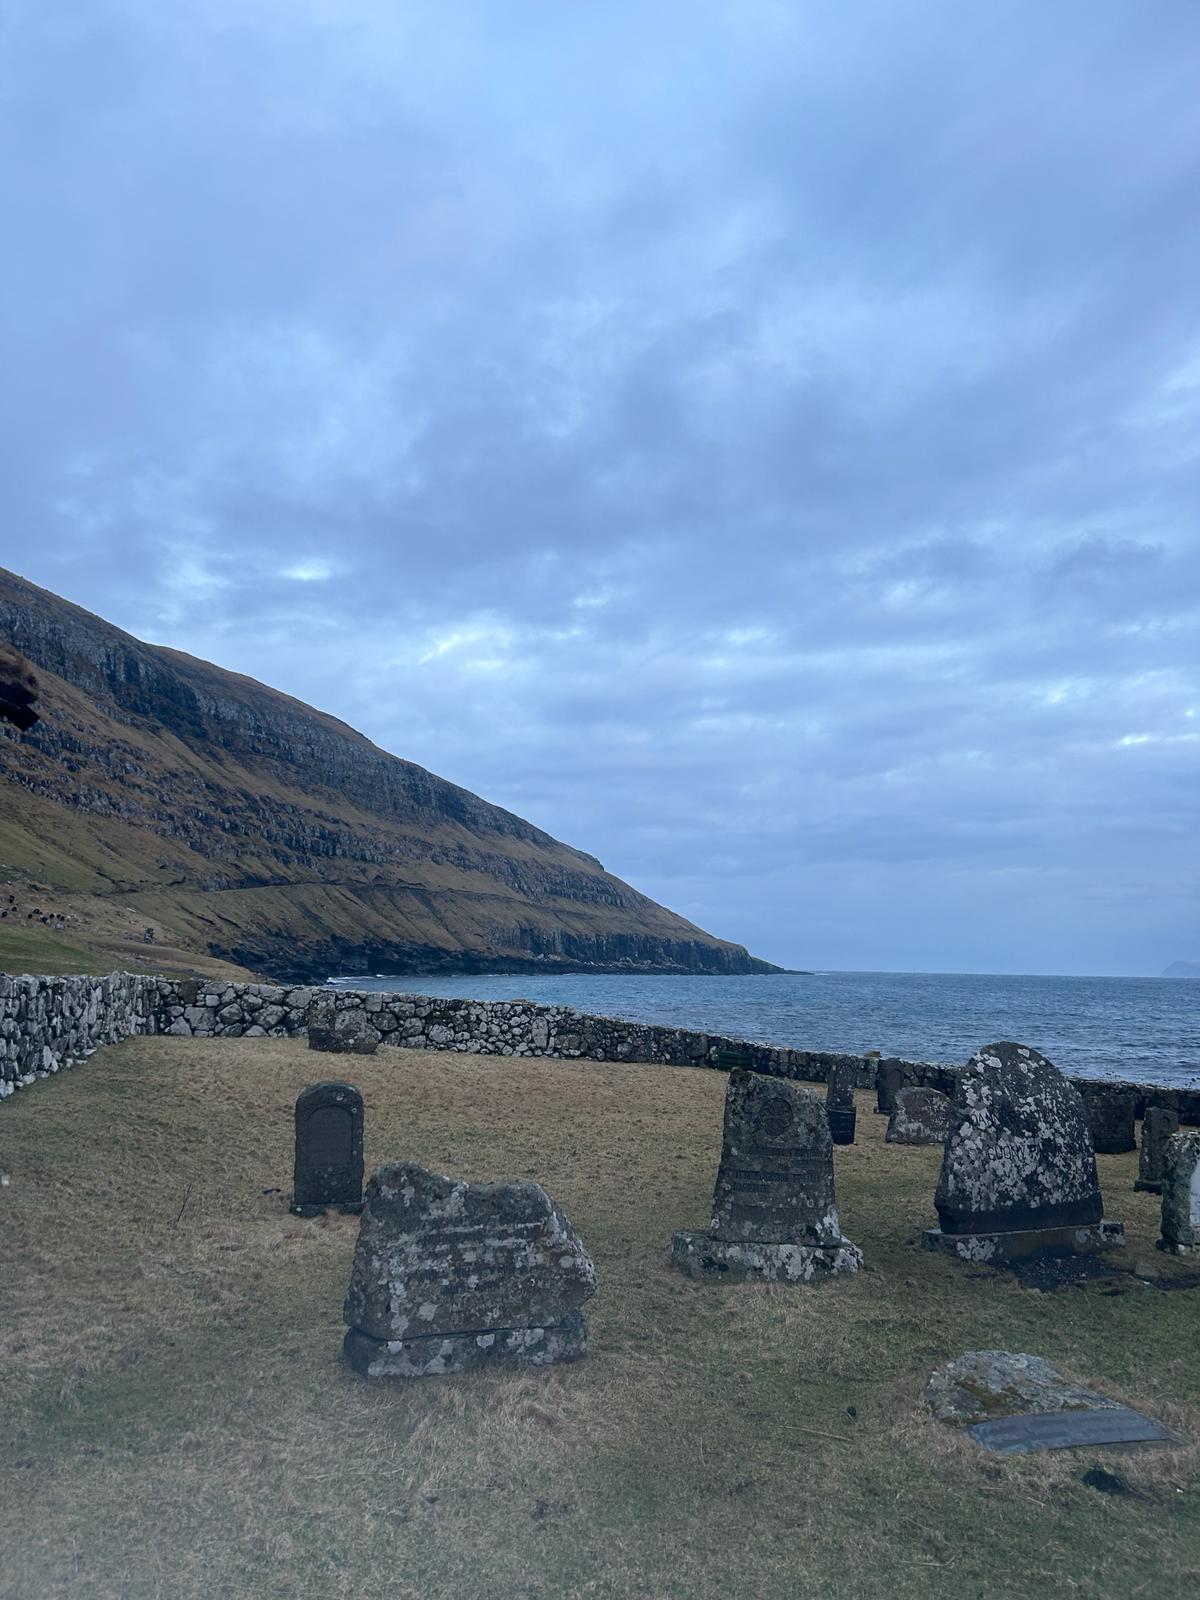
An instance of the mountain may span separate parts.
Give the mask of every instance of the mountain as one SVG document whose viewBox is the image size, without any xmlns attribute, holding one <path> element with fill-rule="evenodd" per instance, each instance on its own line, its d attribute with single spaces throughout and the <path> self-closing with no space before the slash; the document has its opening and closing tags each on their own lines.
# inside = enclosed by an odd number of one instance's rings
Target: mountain
<svg viewBox="0 0 1200 1600">
<path fill-rule="evenodd" d="M 335 972 L 611 971 L 745 973 L 779 970 L 712 936 L 605 872 L 599 862 L 473 794 L 384 751 L 343 723 L 269 687 L 170 649 L 147 645 L 76 606 L 0 568 L 0 636 L 30 661 L 38 677 L 40 722 L 24 733 L 0 723 L 0 879 L 9 878 L 0 930 L 62 928 L 72 945 L 115 954 L 140 949 L 145 936 L 186 963 L 224 962 L 284 980 L 320 979 Z"/>
<path fill-rule="evenodd" d="M 1180 960 L 1172 963 L 1162 972 L 1161 976 L 1169 978 L 1200 978 L 1200 962 L 1194 962 Z"/>
</svg>

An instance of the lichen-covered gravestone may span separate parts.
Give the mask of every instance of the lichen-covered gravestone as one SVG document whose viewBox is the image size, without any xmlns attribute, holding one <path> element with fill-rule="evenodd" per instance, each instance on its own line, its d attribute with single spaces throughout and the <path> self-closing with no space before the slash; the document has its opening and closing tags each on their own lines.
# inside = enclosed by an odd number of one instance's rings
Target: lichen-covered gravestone
<svg viewBox="0 0 1200 1600">
<path fill-rule="evenodd" d="M 896 1097 L 896 1104 L 885 1135 L 885 1142 L 918 1145 L 944 1144 L 949 1131 L 952 1104 L 946 1095 L 933 1088 L 915 1087 L 901 1090 Z"/>
<path fill-rule="evenodd" d="M 840 1062 L 830 1067 L 827 1078 L 825 1102 L 832 1142 L 838 1145 L 849 1145 L 854 1143 L 856 1126 L 856 1109 L 854 1101 L 855 1067 L 852 1063 Z"/>
<path fill-rule="evenodd" d="M 1175 1133 L 1167 1142 L 1164 1160 L 1160 1248 L 1174 1254 L 1200 1254 L 1200 1130 Z"/>
<path fill-rule="evenodd" d="M 843 1237 L 834 1200 L 832 1143 L 824 1103 L 813 1094 L 788 1081 L 736 1070 L 729 1078 L 725 1102 L 723 1149 L 714 1192 L 712 1221 L 707 1232 L 679 1231 L 673 1236 L 672 1261 L 691 1277 L 759 1278 L 788 1283 L 807 1283 L 819 1278 L 854 1272 L 862 1263 L 861 1251 Z"/>
<path fill-rule="evenodd" d="M 340 1081 L 323 1081 L 311 1085 L 301 1092 L 295 1104 L 295 1151 L 292 1213 L 303 1216 L 321 1215 L 330 1206 L 351 1214 L 362 1210 L 363 1158 L 363 1099 L 356 1087 Z"/>
<path fill-rule="evenodd" d="M 1143 1117 L 1138 1177 L 1134 1185 L 1135 1190 L 1158 1194 L 1162 1194 L 1166 1146 L 1169 1139 L 1179 1131 L 1179 1116 L 1174 1110 L 1159 1106 L 1148 1106 Z"/>
<path fill-rule="evenodd" d="M 1051 1062 L 1031 1047 L 1006 1041 L 987 1045 L 972 1057 L 959 1081 L 935 1199 L 940 1225 L 924 1234 L 927 1248 L 947 1250 L 967 1260 L 1000 1263 L 1043 1254 L 1086 1253 L 1125 1242 L 1122 1225 L 1105 1220 L 1089 1130 L 1080 1094 Z"/>
<path fill-rule="evenodd" d="M 464 1371 L 492 1364 L 539 1366 L 576 1359 L 586 1354 L 587 1330 L 580 1308 L 595 1291 L 594 1266 L 570 1224 L 541 1187 L 531 1182 L 467 1183 L 401 1161 L 375 1169 L 369 1182 L 344 1315 L 348 1328 L 343 1347 L 351 1367 L 367 1376 L 417 1377 Z"/>
<path fill-rule="evenodd" d="M 322 996 L 311 1003 L 308 1014 L 308 1048 L 334 1053 L 375 1054 L 380 1041 L 380 1035 L 370 1023 L 361 1007 L 337 1007 L 334 996 Z"/>
<path fill-rule="evenodd" d="M 1135 1123 L 1136 1097 L 1131 1091 L 1117 1088 L 1097 1087 L 1088 1089 L 1084 1095 L 1084 1104 L 1095 1152 L 1103 1154 L 1116 1154 L 1130 1152 L 1136 1148 Z"/>
<path fill-rule="evenodd" d="M 890 1116 L 894 1110 L 898 1093 L 904 1086 L 904 1070 L 898 1063 L 893 1061 L 881 1061 L 876 1069 L 876 1113 Z"/>
</svg>

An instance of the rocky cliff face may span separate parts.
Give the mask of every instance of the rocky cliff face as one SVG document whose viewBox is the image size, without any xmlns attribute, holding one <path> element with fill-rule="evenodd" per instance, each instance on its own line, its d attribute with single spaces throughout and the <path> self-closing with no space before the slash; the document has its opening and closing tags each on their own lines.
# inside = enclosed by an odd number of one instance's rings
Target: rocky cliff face
<svg viewBox="0 0 1200 1600">
<path fill-rule="evenodd" d="M 41 722 L 26 733 L 0 733 L 0 870 L 74 894 L 101 921 L 105 905 L 162 930 L 174 943 L 288 979 L 322 977 L 333 971 L 607 970 L 741 972 L 774 970 L 736 946 L 714 938 L 606 873 L 595 859 L 407 761 L 386 754 L 344 724 L 269 688 L 174 651 L 145 644 L 61 599 L 0 569 L 0 633 L 38 670 Z"/>
</svg>

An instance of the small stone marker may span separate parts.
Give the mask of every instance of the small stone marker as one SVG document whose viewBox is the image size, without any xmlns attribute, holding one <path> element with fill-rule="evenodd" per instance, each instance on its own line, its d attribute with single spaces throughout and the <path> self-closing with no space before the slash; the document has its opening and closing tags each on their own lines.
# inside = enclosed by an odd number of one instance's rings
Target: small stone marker
<svg viewBox="0 0 1200 1600">
<path fill-rule="evenodd" d="M 1157 1247 L 1173 1254 L 1200 1254 L 1200 1129 L 1175 1133 L 1166 1143 L 1163 1174 L 1161 1232 Z"/>
<path fill-rule="evenodd" d="M 586 1354 L 587 1330 L 580 1308 L 595 1291 L 594 1265 L 568 1221 L 540 1186 L 531 1182 L 467 1183 L 402 1161 L 377 1168 L 370 1178 L 344 1314 L 348 1327 L 343 1350 L 352 1368 L 366 1376 L 416 1377 L 464 1371 L 492 1364 L 539 1366 L 576 1359 Z"/>
<path fill-rule="evenodd" d="M 366 1014 L 359 1006 L 337 1007 L 335 996 L 322 996 L 312 1001 L 308 1015 L 308 1046 L 312 1049 L 336 1053 L 375 1054 L 381 1037 L 367 1020 Z"/>
<path fill-rule="evenodd" d="M 1143 1117 L 1139 1164 L 1139 1174 L 1134 1186 L 1134 1190 L 1162 1194 L 1166 1143 L 1179 1129 L 1179 1117 L 1175 1111 L 1162 1106 L 1148 1106 Z"/>
<path fill-rule="evenodd" d="M 885 1142 L 916 1145 L 944 1144 L 948 1135 L 951 1117 L 951 1102 L 948 1096 L 933 1088 L 915 1087 L 901 1090 L 896 1097 L 896 1104 L 885 1135 Z"/>
<path fill-rule="evenodd" d="M 955 1424 L 990 1452 L 1005 1455 L 1045 1449 L 1073 1448 L 1119 1443 L 1173 1444 L 1181 1442 L 1161 1424 L 1096 1391 L 1067 1380 L 1040 1357 L 996 1350 L 968 1351 L 932 1373 L 921 1398 L 940 1420 Z"/>
<path fill-rule="evenodd" d="M 881 1061 L 876 1070 L 876 1079 L 877 1113 L 890 1116 L 895 1108 L 896 1096 L 904 1086 L 904 1071 L 897 1061 Z"/>
<path fill-rule="evenodd" d="M 1054 1065 L 1033 1048 L 1005 1040 L 984 1047 L 972 1057 L 959 1081 L 935 1197 L 940 1226 L 925 1233 L 926 1248 L 947 1250 L 966 1260 L 996 1264 L 1047 1253 L 1085 1253 L 1125 1243 L 1123 1226 L 1104 1219 L 1090 1134 L 1080 1094 Z"/>
<path fill-rule="evenodd" d="M 1088 1089 L 1083 1098 L 1095 1152 L 1099 1154 L 1117 1154 L 1129 1152 L 1136 1148 L 1135 1123 L 1136 1096 L 1128 1090 L 1112 1088 Z"/>
<path fill-rule="evenodd" d="M 814 1094 L 789 1081 L 736 1070 L 729 1078 L 725 1102 L 723 1149 L 714 1192 L 712 1220 L 708 1232 L 678 1231 L 672 1239 L 672 1261 L 690 1277 L 760 1278 L 793 1284 L 858 1271 L 862 1252 L 842 1236 L 834 1199 L 832 1144 L 825 1106 Z"/>
<path fill-rule="evenodd" d="M 318 1216 L 331 1206 L 351 1214 L 362 1211 L 363 1157 L 363 1099 L 358 1089 L 341 1081 L 323 1081 L 307 1086 L 295 1103 L 295 1156 L 292 1213 L 303 1216 Z"/>
<path fill-rule="evenodd" d="M 857 1073 L 854 1064 L 842 1062 L 830 1068 L 827 1079 L 825 1102 L 832 1142 L 836 1145 L 850 1145 L 854 1143 L 856 1126 L 856 1107 L 854 1101 L 854 1085 Z"/>
</svg>

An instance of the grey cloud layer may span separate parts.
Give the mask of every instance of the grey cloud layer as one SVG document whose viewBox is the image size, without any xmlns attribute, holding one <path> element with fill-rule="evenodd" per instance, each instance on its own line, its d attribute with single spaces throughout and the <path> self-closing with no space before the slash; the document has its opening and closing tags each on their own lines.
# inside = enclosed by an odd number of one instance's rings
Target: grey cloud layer
<svg viewBox="0 0 1200 1600">
<path fill-rule="evenodd" d="M 97 0 L 82 19 L 10 4 L 2 119 L 13 162 L 13 248 L 0 261 L 8 372 L 0 447 L 8 564 L 137 631 L 252 673 L 340 714 L 389 747 L 526 814 L 708 926 L 787 964 L 1147 971 L 1196 952 L 1200 379 L 1200 22 L 1191 4 L 924 5 L 545 8 L 212 0 L 171 6 Z"/>
</svg>

